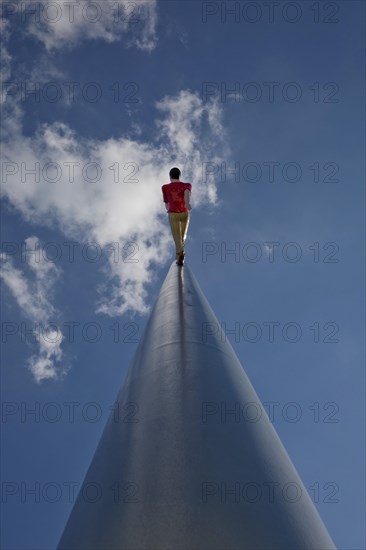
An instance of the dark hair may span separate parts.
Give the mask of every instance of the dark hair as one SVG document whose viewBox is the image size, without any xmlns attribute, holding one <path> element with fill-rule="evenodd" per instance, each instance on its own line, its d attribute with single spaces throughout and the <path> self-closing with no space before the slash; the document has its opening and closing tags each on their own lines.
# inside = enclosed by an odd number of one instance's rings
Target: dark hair
<svg viewBox="0 0 366 550">
<path fill-rule="evenodd" d="M 181 172 L 178 167 L 174 167 L 170 170 L 169 175 L 171 179 L 179 179 Z"/>
</svg>

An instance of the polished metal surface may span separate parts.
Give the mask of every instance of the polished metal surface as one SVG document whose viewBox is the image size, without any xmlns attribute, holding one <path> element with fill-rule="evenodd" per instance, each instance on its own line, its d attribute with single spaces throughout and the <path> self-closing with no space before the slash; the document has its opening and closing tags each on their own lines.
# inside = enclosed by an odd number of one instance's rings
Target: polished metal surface
<svg viewBox="0 0 366 550">
<path fill-rule="evenodd" d="M 318 513 L 263 408 L 257 395 L 188 265 L 177 267 L 174 261 L 170 267 L 124 383 L 117 397 L 118 405 L 109 418 L 68 521 L 58 549 L 141 550 L 327 550 L 335 547 Z"/>
</svg>

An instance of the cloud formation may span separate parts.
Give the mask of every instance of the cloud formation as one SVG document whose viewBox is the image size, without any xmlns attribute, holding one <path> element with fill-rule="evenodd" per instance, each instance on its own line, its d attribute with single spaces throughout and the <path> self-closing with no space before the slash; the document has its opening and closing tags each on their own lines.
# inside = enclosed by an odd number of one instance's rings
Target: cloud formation
<svg viewBox="0 0 366 550">
<path fill-rule="evenodd" d="M 51 298 L 54 286 L 60 274 L 60 269 L 53 263 L 48 261 L 40 254 L 26 254 L 26 261 L 29 274 L 15 267 L 12 259 L 5 254 L 0 254 L 1 266 L 0 276 L 16 301 L 23 315 L 30 323 L 29 329 L 34 331 L 34 337 L 38 345 L 38 353 L 31 356 L 28 360 L 28 365 L 37 383 L 47 379 L 55 379 L 67 372 L 61 346 L 63 337 L 60 331 L 51 323 L 59 314 L 52 304 Z M 40 243 L 36 236 L 25 239 L 25 245 L 28 250 L 39 250 Z"/>
<path fill-rule="evenodd" d="M 21 122 L 10 120 L 11 132 L 5 132 L 7 136 L 3 149 L 5 175 L 2 193 L 23 215 L 26 220 L 59 229 L 66 237 L 83 242 L 96 241 L 102 249 L 116 242 L 122 251 L 127 243 L 134 243 L 135 255 L 131 256 L 131 250 L 117 261 L 114 255 L 109 256 L 109 291 L 99 299 L 98 311 L 114 316 L 133 311 L 143 314 L 148 312 L 146 287 L 153 277 L 153 264 L 162 265 L 171 257 L 172 244 L 161 193 L 161 185 L 167 182 L 170 166 L 177 164 L 183 168 L 183 179 L 193 181 L 192 206 L 216 204 L 216 187 L 212 180 L 203 181 L 202 169 L 205 159 L 220 161 L 217 151 L 223 148 L 224 131 L 220 121 L 220 111 L 214 103 L 203 104 L 197 93 L 182 91 L 172 97 L 166 97 L 156 105 L 163 115 L 156 120 L 157 133 L 155 142 L 145 142 L 122 137 L 103 140 L 84 139 L 64 123 L 43 124 L 32 137 L 21 134 Z"/>
<path fill-rule="evenodd" d="M 113 138 L 101 140 L 82 137 L 72 126 L 61 121 L 40 124 L 32 136 L 23 129 L 24 107 L 16 95 L 8 95 L 2 106 L 3 166 L 2 196 L 30 223 L 58 230 L 62 238 L 83 244 L 95 241 L 105 257 L 100 267 L 104 282 L 98 287 L 95 297 L 95 311 L 112 317 L 127 314 L 145 314 L 149 312 L 148 287 L 154 279 L 157 268 L 176 256 L 161 192 L 161 185 L 168 182 L 168 170 L 175 164 L 182 169 L 182 179 L 193 183 L 192 210 L 201 206 L 214 206 L 218 204 L 216 186 L 212 177 L 203 177 L 204 162 L 220 162 L 226 154 L 227 139 L 222 121 L 222 108 L 214 98 L 205 103 L 195 91 L 181 90 L 174 94 L 164 97 L 155 104 L 155 130 L 153 139 L 146 139 L 143 124 L 138 124 L 138 137 L 132 138 L 129 132 Z M 51 318 L 45 313 L 54 311 L 50 294 L 44 302 L 41 287 L 50 289 L 56 281 L 57 270 L 29 264 L 33 279 L 16 269 L 10 258 L 3 258 L 3 279 L 26 317 L 35 322 Z M 118 31 L 104 19 L 92 34 L 84 20 L 77 21 L 74 27 L 62 24 L 30 23 L 27 30 L 40 39 L 46 48 L 29 72 L 38 71 L 38 79 L 46 78 L 51 70 L 56 82 L 59 70 L 51 65 L 48 50 L 58 47 L 71 46 L 86 38 L 99 38 L 110 41 L 120 39 L 126 29 L 121 25 Z M 31 368 L 37 381 L 55 377 L 60 370 L 56 363 L 62 358 L 61 342 L 55 345 L 39 340 L 39 356 L 31 358 Z M 134 46 L 150 51 L 155 42 L 156 1 L 135 1 L 146 16 L 140 31 L 135 27 Z M 4 25 L 5 79 L 17 78 L 11 72 L 11 57 L 6 46 L 11 30 L 7 21 Z M 106 0 L 102 9 L 111 8 L 112 1 Z M 35 236 L 28 242 L 34 244 Z M 81 4 L 91 4 L 85 0 Z"/>
<path fill-rule="evenodd" d="M 155 48 L 157 41 L 157 0 L 118 0 L 79 0 L 72 2 L 61 0 L 52 1 L 46 0 L 37 0 L 37 2 L 6 3 L 3 8 L 4 15 L 10 18 L 18 18 L 26 33 L 40 41 L 48 51 L 63 48 L 70 49 L 85 40 L 102 40 L 109 42 L 124 41 L 124 46 L 133 47 L 150 52 Z"/>
</svg>

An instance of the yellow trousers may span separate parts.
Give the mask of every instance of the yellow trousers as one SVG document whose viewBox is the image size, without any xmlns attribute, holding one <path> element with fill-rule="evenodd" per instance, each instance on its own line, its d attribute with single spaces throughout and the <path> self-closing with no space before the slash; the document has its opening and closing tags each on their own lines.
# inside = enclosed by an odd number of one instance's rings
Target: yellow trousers
<svg viewBox="0 0 366 550">
<path fill-rule="evenodd" d="M 179 255 L 180 252 L 185 250 L 185 244 L 187 231 L 189 223 L 189 212 L 168 212 L 169 220 L 173 238 L 175 243 L 176 251 L 176 255 Z"/>
</svg>

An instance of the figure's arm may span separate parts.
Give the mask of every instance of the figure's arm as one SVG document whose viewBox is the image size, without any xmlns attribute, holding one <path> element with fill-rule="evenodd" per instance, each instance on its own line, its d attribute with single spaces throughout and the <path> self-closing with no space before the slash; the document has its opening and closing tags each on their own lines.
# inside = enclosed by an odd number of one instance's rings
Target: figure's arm
<svg viewBox="0 0 366 550">
<path fill-rule="evenodd" d="M 163 199 L 167 212 L 169 209 L 169 207 L 168 194 L 167 194 L 165 186 L 162 186 Z"/>
<path fill-rule="evenodd" d="M 191 210 L 190 199 L 190 195 L 191 193 L 189 189 L 185 189 L 184 193 L 185 205 L 188 210 Z"/>
</svg>

